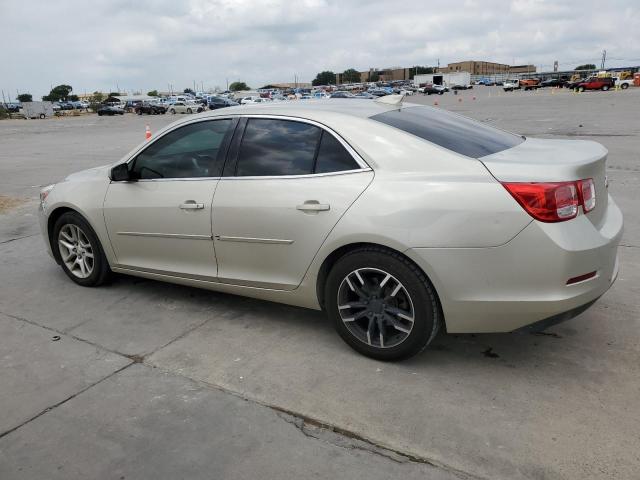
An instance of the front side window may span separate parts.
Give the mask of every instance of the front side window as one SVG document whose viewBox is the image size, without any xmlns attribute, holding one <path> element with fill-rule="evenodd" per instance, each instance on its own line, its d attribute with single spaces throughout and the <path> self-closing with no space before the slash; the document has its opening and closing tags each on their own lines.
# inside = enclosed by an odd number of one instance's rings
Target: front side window
<svg viewBox="0 0 640 480">
<path fill-rule="evenodd" d="M 309 174 L 313 172 L 317 146 L 322 132 L 320 128 L 310 124 L 285 120 L 250 118 L 247 123 L 239 150 L 236 176 L 276 176 Z"/>
<path fill-rule="evenodd" d="M 194 123 L 175 130 L 165 135 L 153 143 L 139 154 L 133 163 L 132 172 L 133 178 L 142 179 L 174 178 L 216 177 L 221 175 L 224 159 L 224 153 L 221 148 L 224 138 L 232 123 L 231 119 L 223 119 Z"/>
</svg>

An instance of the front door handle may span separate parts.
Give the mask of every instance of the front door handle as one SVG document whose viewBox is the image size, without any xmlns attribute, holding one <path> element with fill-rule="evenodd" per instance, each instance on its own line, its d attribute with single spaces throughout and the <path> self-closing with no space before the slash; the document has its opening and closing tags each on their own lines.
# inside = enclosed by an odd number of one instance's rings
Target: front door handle
<svg viewBox="0 0 640 480">
<path fill-rule="evenodd" d="M 189 210 L 204 209 L 204 204 L 202 203 L 197 203 L 193 200 L 188 200 L 184 203 L 180 205 L 180 209 Z"/>
<path fill-rule="evenodd" d="M 305 212 L 311 212 L 315 213 L 321 211 L 326 211 L 330 210 L 330 204 L 320 204 L 317 200 L 312 200 L 308 201 L 301 205 L 297 205 L 296 209 Z"/>
</svg>

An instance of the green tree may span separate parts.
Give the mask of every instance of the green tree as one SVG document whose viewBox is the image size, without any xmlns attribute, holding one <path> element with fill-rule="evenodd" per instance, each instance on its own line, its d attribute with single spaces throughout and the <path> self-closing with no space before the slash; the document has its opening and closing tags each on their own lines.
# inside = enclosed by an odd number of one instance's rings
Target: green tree
<svg viewBox="0 0 640 480">
<path fill-rule="evenodd" d="M 20 94 L 17 96 L 17 100 L 22 103 L 25 102 L 32 102 L 32 95 L 28 93 L 22 93 L 24 94 Z"/>
<path fill-rule="evenodd" d="M 147 93 L 148 96 L 157 97 L 159 96 L 159 94 L 157 90 L 153 90 L 148 92 Z"/>
<path fill-rule="evenodd" d="M 55 87 L 53 87 L 48 95 L 42 97 L 43 100 L 56 102 L 61 100 L 66 101 L 73 89 L 70 85 L 61 84 Z"/>
<path fill-rule="evenodd" d="M 356 83 L 361 81 L 361 77 L 359 72 L 356 70 L 352 68 L 345 70 L 342 75 L 342 76 L 343 83 Z"/>
<path fill-rule="evenodd" d="M 369 74 L 369 81 L 372 82 L 378 82 L 380 77 L 378 73 L 377 72 L 373 72 Z"/>
<path fill-rule="evenodd" d="M 410 68 L 410 79 L 413 79 L 415 75 L 428 74 L 436 73 L 435 72 L 434 68 L 430 67 L 422 66 L 414 66 Z"/>
<path fill-rule="evenodd" d="M 70 101 L 75 102 L 79 101 L 79 99 L 78 95 L 73 94 L 71 95 L 70 95 L 66 98 Z"/>
<path fill-rule="evenodd" d="M 96 91 L 95 90 L 89 100 L 89 108 L 90 108 L 95 112 L 96 112 L 102 102 L 104 101 L 105 97 L 103 93 Z"/>
<path fill-rule="evenodd" d="M 336 82 L 336 76 L 334 72 L 330 71 L 322 71 L 316 75 L 315 79 L 312 80 L 312 85 L 315 86 L 335 84 Z"/>
<path fill-rule="evenodd" d="M 250 87 L 244 82 L 237 81 L 230 84 L 229 89 L 234 92 L 239 91 L 246 90 L 250 90 Z"/>
<path fill-rule="evenodd" d="M 574 70 L 594 70 L 596 69 L 596 65 L 594 64 L 583 64 L 585 65 L 580 65 L 575 68 Z"/>
</svg>

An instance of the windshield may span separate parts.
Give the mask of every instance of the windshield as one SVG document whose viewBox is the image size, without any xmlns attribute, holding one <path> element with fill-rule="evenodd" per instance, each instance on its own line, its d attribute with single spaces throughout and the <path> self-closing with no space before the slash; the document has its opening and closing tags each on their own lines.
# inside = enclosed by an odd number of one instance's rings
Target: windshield
<svg viewBox="0 0 640 480">
<path fill-rule="evenodd" d="M 390 111 L 370 117 L 372 119 L 399 129 L 457 153 L 474 158 L 478 158 L 496 153 L 513 147 L 523 142 L 523 137 L 501 130 L 471 119 L 442 110 L 425 106 L 414 106 Z"/>
</svg>

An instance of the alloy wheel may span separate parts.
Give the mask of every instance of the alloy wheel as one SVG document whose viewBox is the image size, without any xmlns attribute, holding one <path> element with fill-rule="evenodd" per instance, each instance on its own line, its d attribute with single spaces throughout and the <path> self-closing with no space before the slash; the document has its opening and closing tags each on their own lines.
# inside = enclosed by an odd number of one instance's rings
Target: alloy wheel
<svg viewBox="0 0 640 480">
<path fill-rule="evenodd" d="M 86 278 L 90 276 L 94 268 L 94 250 L 86 234 L 78 225 L 72 224 L 65 224 L 60 230 L 58 236 L 58 243 L 60 255 L 63 262 L 69 271 L 75 276 L 79 278 Z"/>
<path fill-rule="evenodd" d="M 338 290 L 337 304 L 340 317 L 348 331 L 359 340 L 367 345 L 379 348 L 392 348 L 404 342 L 409 336 L 413 328 L 415 314 L 412 299 L 404 285 L 392 275 L 380 269 L 372 268 L 361 268 L 351 272 L 343 279 Z"/>
</svg>

